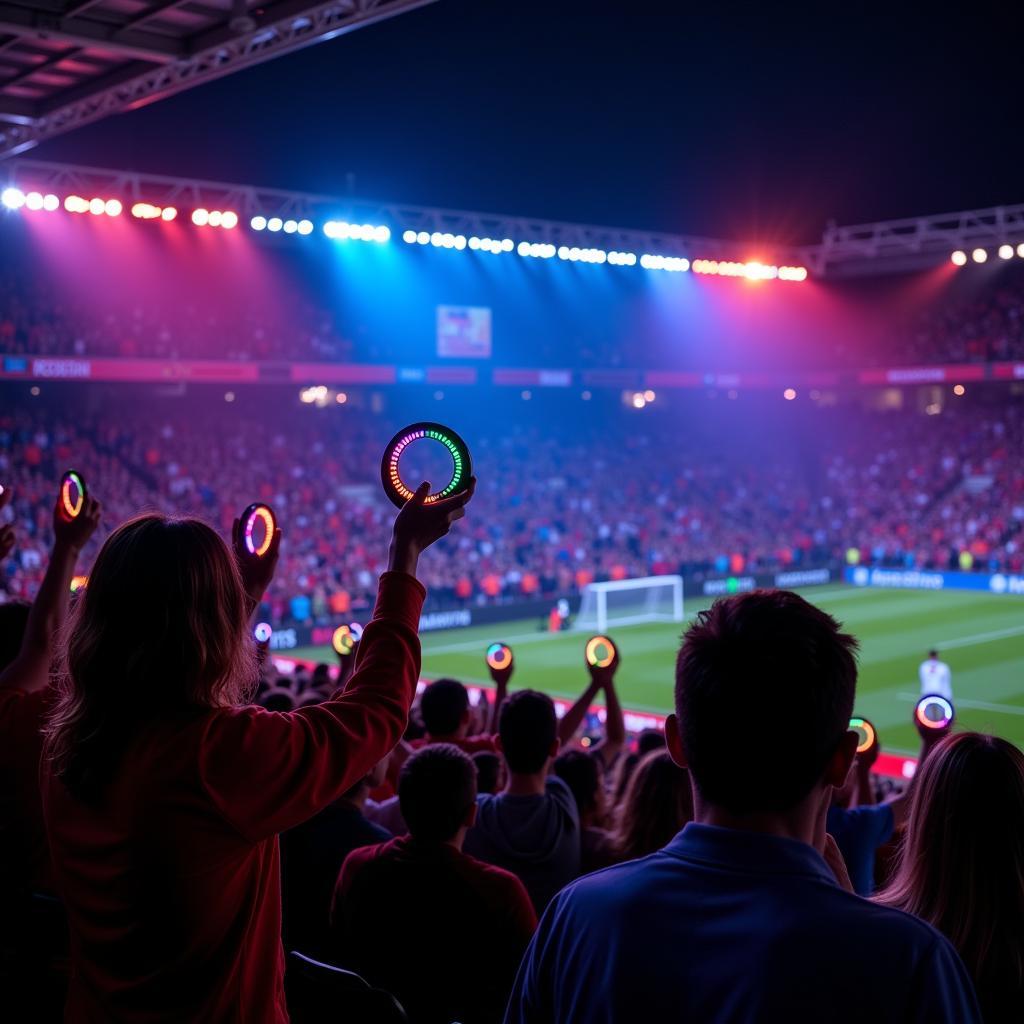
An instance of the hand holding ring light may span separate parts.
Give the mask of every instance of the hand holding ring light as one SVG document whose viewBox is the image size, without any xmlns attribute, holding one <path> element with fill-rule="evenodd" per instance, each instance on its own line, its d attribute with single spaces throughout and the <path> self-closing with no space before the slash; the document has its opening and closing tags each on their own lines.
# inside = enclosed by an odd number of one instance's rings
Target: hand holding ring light
<svg viewBox="0 0 1024 1024">
<path fill-rule="evenodd" d="M 401 477 L 400 461 L 403 454 L 414 443 L 426 440 L 438 443 L 446 449 L 452 460 L 452 475 L 444 486 L 427 494 L 422 503 L 428 505 L 462 493 L 471 487 L 472 464 L 468 446 L 456 432 L 440 424 L 431 422 L 417 422 L 396 433 L 385 449 L 381 465 L 381 479 L 386 494 L 397 507 L 402 508 L 413 496 L 416 489 Z"/>
<path fill-rule="evenodd" d="M 253 503 L 246 508 L 240 518 L 234 520 L 232 532 L 234 552 L 250 607 L 250 613 L 257 607 L 273 577 L 277 562 L 281 539 L 281 532 L 272 509 L 264 503 Z"/>
<path fill-rule="evenodd" d="M 849 723 L 849 728 L 858 734 L 858 742 L 856 750 L 857 757 L 870 764 L 877 758 L 879 747 L 877 731 L 871 722 L 865 718 L 853 717 Z"/>
</svg>

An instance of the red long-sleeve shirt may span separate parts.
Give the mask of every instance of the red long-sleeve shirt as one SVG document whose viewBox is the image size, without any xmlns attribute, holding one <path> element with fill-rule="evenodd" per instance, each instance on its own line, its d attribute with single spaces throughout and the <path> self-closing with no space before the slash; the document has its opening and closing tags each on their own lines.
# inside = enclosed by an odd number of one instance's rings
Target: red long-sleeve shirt
<svg viewBox="0 0 1024 1024">
<path fill-rule="evenodd" d="M 97 805 L 82 804 L 43 768 L 43 801 L 57 887 L 67 906 L 72 937 L 73 972 L 65 1020 L 75 1022 L 236 1022 L 274 1024 L 288 1020 L 283 991 L 283 955 L 280 939 L 280 878 L 277 834 L 308 819 L 348 789 L 398 743 L 406 724 L 421 664 L 417 624 L 425 593 L 414 577 L 389 572 L 381 578 L 376 609 L 359 646 L 357 667 L 344 693 L 323 704 L 283 714 L 252 707 L 203 710 L 145 724 L 132 739 L 119 772 Z"/>
</svg>

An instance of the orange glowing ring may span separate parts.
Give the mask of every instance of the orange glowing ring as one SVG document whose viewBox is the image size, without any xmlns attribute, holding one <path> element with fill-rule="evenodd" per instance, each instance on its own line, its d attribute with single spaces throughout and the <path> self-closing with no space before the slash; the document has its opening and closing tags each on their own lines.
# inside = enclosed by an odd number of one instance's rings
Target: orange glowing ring
<svg viewBox="0 0 1024 1024">
<path fill-rule="evenodd" d="M 486 662 L 491 669 L 498 671 L 502 671 L 511 667 L 513 660 L 513 656 L 511 648 L 504 644 L 500 643 L 493 643 L 487 648 L 486 657 Z"/>
<path fill-rule="evenodd" d="M 877 744 L 877 733 L 872 723 L 866 719 L 855 717 L 850 719 L 849 728 L 857 732 L 859 737 L 856 752 L 859 754 L 864 754 L 870 751 Z"/>
<path fill-rule="evenodd" d="M 952 722 L 955 716 L 955 712 L 952 703 L 942 696 L 935 694 L 928 694 L 919 700 L 915 709 L 915 718 L 922 727 L 934 730 L 941 730 L 947 728 Z M 927 713 L 928 708 L 938 708 L 941 713 L 941 717 L 937 719 L 929 717 Z"/>
<path fill-rule="evenodd" d="M 84 507 L 87 491 L 83 477 L 76 470 L 68 470 L 62 476 L 60 486 L 60 502 L 65 517 L 69 520 L 74 520 L 80 515 Z M 77 490 L 77 502 L 71 500 L 72 486 Z"/>
<path fill-rule="evenodd" d="M 336 628 L 332 637 L 332 646 L 336 653 L 343 656 L 350 655 L 361 638 L 363 630 L 357 622 L 345 625 L 341 625 Z"/>
<path fill-rule="evenodd" d="M 381 478 L 384 489 L 391 501 L 400 509 L 413 495 L 414 491 L 402 480 L 399 470 L 399 460 L 404 450 L 413 442 L 422 439 L 430 439 L 442 444 L 448 451 L 453 461 L 453 471 L 451 479 L 443 488 L 428 495 L 425 499 L 426 505 L 465 491 L 468 487 L 472 474 L 472 465 L 468 447 L 462 438 L 452 430 L 440 424 L 431 422 L 420 422 L 411 425 L 398 432 L 387 445 L 381 462 Z"/>
<path fill-rule="evenodd" d="M 587 643 L 585 649 L 586 660 L 592 667 L 605 668 L 610 666 L 616 657 L 616 649 L 614 644 L 607 636 L 593 636 Z M 602 649 L 605 653 L 599 654 Z"/>
<path fill-rule="evenodd" d="M 241 518 L 243 538 L 246 549 L 250 554 L 258 558 L 262 557 L 267 554 L 272 544 L 276 523 L 274 513 L 268 505 L 260 503 L 253 503 L 245 509 Z M 257 521 L 261 521 L 264 525 L 264 537 L 261 543 L 257 546 L 254 539 L 254 532 Z"/>
</svg>

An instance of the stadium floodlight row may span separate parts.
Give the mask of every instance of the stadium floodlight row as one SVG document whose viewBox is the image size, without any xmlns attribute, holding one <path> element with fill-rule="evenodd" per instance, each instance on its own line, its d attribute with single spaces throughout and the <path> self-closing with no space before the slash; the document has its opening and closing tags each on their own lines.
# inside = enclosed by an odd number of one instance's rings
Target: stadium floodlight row
<svg viewBox="0 0 1024 1024">
<path fill-rule="evenodd" d="M 117 217 L 125 208 L 138 220 L 175 220 L 180 207 L 189 210 L 193 225 L 297 236 L 313 235 L 317 224 L 332 241 L 385 243 L 398 238 L 407 245 L 550 260 L 767 281 L 800 282 L 809 277 L 844 277 L 921 269 L 951 260 L 957 266 L 986 263 L 991 252 L 1003 260 L 1024 256 L 1024 204 L 826 229 L 820 244 L 804 246 L 749 246 L 729 240 L 382 202 L 22 159 L 16 159 L 0 169 L 3 207 L 32 213 L 65 211 Z M 736 258 L 743 251 L 758 253 L 756 258 Z"/>
</svg>

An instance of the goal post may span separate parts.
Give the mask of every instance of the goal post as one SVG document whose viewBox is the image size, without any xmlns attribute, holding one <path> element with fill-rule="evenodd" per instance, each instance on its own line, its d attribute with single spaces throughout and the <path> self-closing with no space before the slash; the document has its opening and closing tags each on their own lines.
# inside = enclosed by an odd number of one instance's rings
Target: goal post
<svg viewBox="0 0 1024 1024">
<path fill-rule="evenodd" d="M 612 627 L 653 622 L 682 622 L 684 617 L 683 580 L 678 574 L 592 583 L 583 589 L 580 608 L 575 620 L 574 629 L 602 633 Z"/>
</svg>

